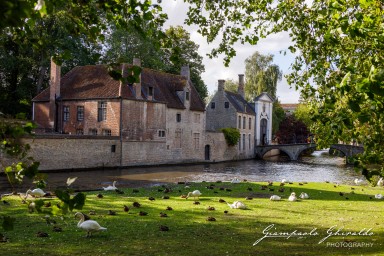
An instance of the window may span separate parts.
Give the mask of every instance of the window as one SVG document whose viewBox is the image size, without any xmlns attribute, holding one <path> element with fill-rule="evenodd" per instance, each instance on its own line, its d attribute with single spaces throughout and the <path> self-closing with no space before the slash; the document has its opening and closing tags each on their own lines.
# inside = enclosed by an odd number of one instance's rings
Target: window
<svg viewBox="0 0 384 256">
<path fill-rule="evenodd" d="M 263 103 L 263 112 L 266 112 L 266 105 L 267 104 Z"/>
<path fill-rule="evenodd" d="M 251 149 L 251 134 L 248 135 L 249 145 L 249 149 Z"/>
<path fill-rule="evenodd" d="M 211 102 L 211 109 L 215 109 L 215 102 Z"/>
<path fill-rule="evenodd" d="M 65 121 L 69 121 L 70 115 L 70 107 L 68 106 L 63 106 L 63 120 Z"/>
<path fill-rule="evenodd" d="M 241 149 L 241 136 L 240 134 L 240 138 L 238 142 L 239 148 L 239 152 Z"/>
<path fill-rule="evenodd" d="M 200 114 L 195 113 L 194 116 L 194 123 L 200 123 Z"/>
<path fill-rule="evenodd" d="M 243 141 L 242 142 L 243 150 L 245 150 L 245 134 L 243 134 Z"/>
<path fill-rule="evenodd" d="M 176 117 L 176 121 L 179 122 L 181 122 L 181 114 L 179 113 L 177 113 Z"/>
<path fill-rule="evenodd" d="M 243 117 L 243 129 L 246 129 L 246 117 Z"/>
<path fill-rule="evenodd" d="M 111 145 L 111 151 L 112 153 L 116 152 L 116 145 Z"/>
<path fill-rule="evenodd" d="M 107 117 L 107 102 L 103 101 L 99 102 L 98 103 L 98 122 L 103 121 L 105 121 Z"/>
<path fill-rule="evenodd" d="M 109 129 L 103 129 L 102 131 L 102 135 L 105 136 L 111 136 L 111 130 Z"/>
<path fill-rule="evenodd" d="M 79 135 L 83 135 L 84 134 L 84 130 L 82 129 L 76 129 L 76 134 Z"/>
<path fill-rule="evenodd" d="M 77 121 L 83 121 L 84 119 L 84 106 L 77 106 Z"/>
<path fill-rule="evenodd" d="M 186 100 L 189 101 L 190 96 L 188 95 L 190 95 L 188 91 L 186 91 Z"/>
<path fill-rule="evenodd" d="M 225 104 L 225 108 L 229 108 L 229 102 L 225 102 L 224 106 Z"/>
<path fill-rule="evenodd" d="M 158 137 L 165 137 L 165 131 L 163 130 L 159 130 L 158 133 Z"/>
<path fill-rule="evenodd" d="M 153 96 L 153 87 L 149 86 L 151 87 L 148 87 L 148 96 Z"/>
<path fill-rule="evenodd" d="M 199 149 L 199 143 L 200 135 L 199 133 L 195 133 L 193 134 L 194 138 L 193 137 L 194 141 L 194 149 Z"/>
<path fill-rule="evenodd" d="M 241 129 L 241 116 L 238 116 L 238 129 Z"/>
<path fill-rule="evenodd" d="M 253 119 L 249 118 L 249 127 L 250 131 L 252 127 L 252 120 Z"/>
<path fill-rule="evenodd" d="M 89 128 L 89 135 L 97 135 L 97 129 L 95 129 L 91 128 L 90 130 Z"/>
</svg>

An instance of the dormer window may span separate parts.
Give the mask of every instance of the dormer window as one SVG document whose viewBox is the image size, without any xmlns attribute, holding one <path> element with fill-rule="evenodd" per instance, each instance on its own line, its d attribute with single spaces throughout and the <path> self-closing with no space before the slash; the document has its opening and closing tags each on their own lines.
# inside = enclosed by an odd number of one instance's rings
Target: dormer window
<svg viewBox="0 0 384 256">
<path fill-rule="evenodd" d="M 187 101 L 189 101 L 190 95 L 189 91 L 186 91 L 186 92 L 185 96 Z"/>
<path fill-rule="evenodd" d="M 151 87 L 148 87 L 148 96 L 153 96 L 153 87 L 149 86 Z"/>
</svg>

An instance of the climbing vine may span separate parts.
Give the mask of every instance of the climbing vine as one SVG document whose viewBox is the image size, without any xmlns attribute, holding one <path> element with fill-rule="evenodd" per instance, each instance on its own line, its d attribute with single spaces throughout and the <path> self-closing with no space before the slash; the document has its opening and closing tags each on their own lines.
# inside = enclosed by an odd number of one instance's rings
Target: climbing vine
<svg viewBox="0 0 384 256">
<path fill-rule="evenodd" d="M 228 146 L 233 146 L 237 144 L 240 138 L 240 133 L 238 129 L 236 128 L 222 128 L 221 130 L 223 133 L 226 140 Z"/>
</svg>

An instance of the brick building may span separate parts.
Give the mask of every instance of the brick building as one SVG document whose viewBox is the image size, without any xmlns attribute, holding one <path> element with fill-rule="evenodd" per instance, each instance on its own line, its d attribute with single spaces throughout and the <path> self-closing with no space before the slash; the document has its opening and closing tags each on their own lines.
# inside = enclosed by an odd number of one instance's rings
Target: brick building
<svg viewBox="0 0 384 256">
<path fill-rule="evenodd" d="M 140 82 L 129 85 L 113 79 L 109 74 L 106 65 L 92 65 L 75 67 L 64 76 L 60 77 L 60 68 L 52 61 L 50 87 L 38 94 L 33 100 L 33 120 L 38 126 L 37 133 L 51 133 L 84 136 L 113 136 L 119 141 L 135 141 L 160 142 L 160 148 L 169 159 L 181 157 L 195 159 L 203 157 L 203 133 L 205 129 L 205 105 L 190 80 L 188 67 L 183 67 L 180 75 L 168 74 L 143 67 L 140 76 Z M 120 66 L 122 73 L 126 72 L 127 65 Z M 135 59 L 133 64 L 140 67 L 140 60 Z M 196 152 L 192 151 L 190 144 Z"/>
</svg>

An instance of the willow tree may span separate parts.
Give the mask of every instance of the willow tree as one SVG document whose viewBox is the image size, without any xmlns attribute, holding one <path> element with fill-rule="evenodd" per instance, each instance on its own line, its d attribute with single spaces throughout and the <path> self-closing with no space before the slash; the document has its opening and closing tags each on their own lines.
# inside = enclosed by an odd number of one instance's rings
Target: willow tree
<svg viewBox="0 0 384 256">
<path fill-rule="evenodd" d="M 248 57 L 245 61 L 245 77 L 246 75 L 245 90 L 246 96 L 248 99 L 252 99 L 259 95 L 263 92 L 267 92 L 271 96 L 276 99 L 277 81 L 281 80 L 282 76 L 282 72 L 276 64 L 273 64 L 273 55 L 269 54 L 267 55 L 263 55 L 256 51 L 252 56 Z"/>
<path fill-rule="evenodd" d="M 367 178 L 374 174 L 384 175 L 384 138 L 382 134 L 384 127 L 384 38 L 383 34 L 384 18 L 384 3 L 380 0 L 363 0 L 349 1 L 345 0 L 309 1 L 296 0 L 234 1 L 221 1 L 185 0 L 190 3 L 187 24 L 196 24 L 200 27 L 199 32 L 211 42 L 220 36 L 220 45 L 212 51 L 211 57 L 222 53 L 226 55 L 225 61 L 227 64 L 236 53 L 233 45 L 237 42 L 255 44 L 262 38 L 275 33 L 287 32 L 293 42 L 288 49 L 297 56 L 291 67 L 292 73 L 287 75 L 288 82 L 302 91 L 303 99 L 309 102 L 314 122 L 317 143 L 321 147 L 327 147 L 332 141 L 341 141 L 348 143 L 355 141 L 364 146 L 364 153 L 357 158 L 355 163 Z"/>
</svg>

